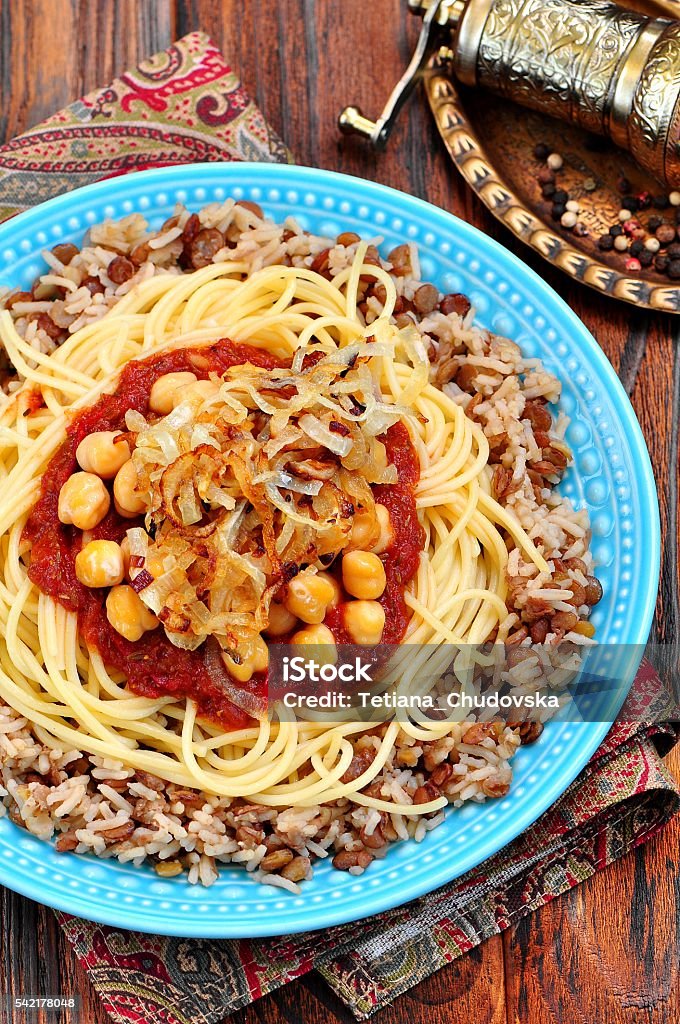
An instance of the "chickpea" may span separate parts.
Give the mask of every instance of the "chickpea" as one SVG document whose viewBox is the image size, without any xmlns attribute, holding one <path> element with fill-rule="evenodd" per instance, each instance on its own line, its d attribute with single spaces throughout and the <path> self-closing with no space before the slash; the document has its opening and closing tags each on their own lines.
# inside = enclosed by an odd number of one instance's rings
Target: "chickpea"
<svg viewBox="0 0 680 1024">
<path fill-rule="evenodd" d="M 75 561 L 76 576 L 83 585 L 93 588 L 114 586 L 121 583 L 124 577 L 124 566 L 123 553 L 120 546 L 116 542 L 108 540 L 94 540 L 85 545 L 77 555 Z"/>
<path fill-rule="evenodd" d="M 334 636 L 331 630 L 323 624 L 314 624 L 305 627 L 295 632 L 291 638 L 291 643 L 295 645 L 309 645 L 324 649 L 317 652 L 314 660 L 319 664 L 335 664 L 337 660 L 337 650 Z"/>
<path fill-rule="evenodd" d="M 288 586 L 288 593 L 285 600 L 285 607 L 305 623 L 314 624 L 322 623 L 328 607 L 335 597 L 335 588 L 325 574 L 318 573 L 314 575 L 301 575 L 291 580 Z"/>
<path fill-rule="evenodd" d="M 380 643 L 385 625 L 385 611 L 377 601 L 369 600 L 357 600 L 348 603 L 344 609 L 344 620 L 345 626 L 352 640 L 357 644 L 369 646 Z"/>
<path fill-rule="evenodd" d="M 131 518 L 143 514 L 146 510 L 146 503 L 143 497 L 136 490 L 138 479 L 137 473 L 134 463 L 130 460 L 124 464 L 118 472 L 114 480 L 113 487 L 115 507 L 119 514 L 126 518 Z"/>
<path fill-rule="evenodd" d="M 152 386 L 149 399 L 149 406 L 152 411 L 159 414 L 166 415 L 172 411 L 175 406 L 183 397 L 183 390 L 198 381 L 196 374 L 188 372 L 172 372 L 159 377 Z"/>
<path fill-rule="evenodd" d="M 345 588 L 350 595 L 361 599 L 375 599 L 381 596 L 385 589 L 386 583 L 385 569 L 378 555 L 371 552 L 357 551 L 349 551 L 343 556 L 342 565 L 342 575 Z"/>
<path fill-rule="evenodd" d="M 269 619 L 267 629 L 267 633 L 273 637 L 279 637 L 291 632 L 295 628 L 298 623 L 297 617 L 290 612 L 285 606 L 277 602 L 272 602 L 269 609 Z"/>
<path fill-rule="evenodd" d="M 121 468 L 131 457 L 129 445 L 127 441 L 119 431 L 98 431 L 86 436 L 77 447 L 76 454 L 77 461 L 83 470 L 95 474 L 103 479 L 113 479 Z"/>
<path fill-rule="evenodd" d="M 348 548 L 353 549 L 358 549 L 367 550 L 375 539 L 376 531 L 376 523 L 374 518 L 367 512 L 357 512 L 353 519 Z"/>
<path fill-rule="evenodd" d="M 342 598 L 342 590 L 338 582 L 330 573 L 323 571 L 318 571 L 316 578 L 321 579 L 328 582 L 332 588 L 334 594 L 328 602 L 326 610 L 336 608 Z"/>
<path fill-rule="evenodd" d="M 110 496 L 102 480 L 97 476 L 88 472 L 76 472 L 66 481 L 59 492 L 58 505 L 58 517 L 63 524 L 71 524 L 82 530 L 91 530 L 101 522 L 109 510 L 110 504 Z"/>
<path fill-rule="evenodd" d="M 137 642 L 146 631 L 155 629 L 159 623 L 158 619 L 144 604 L 132 587 L 125 585 L 116 585 L 110 590 L 106 600 L 106 606 L 107 618 L 112 627 L 121 635 L 131 642 Z"/>
<path fill-rule="evenodd" d="M 237 646 L 238 661 L 226 652 L 222 654 L 223 661 L 229 673 L 239 682 L 247 682 L 254 673 L 267 671 L 269 661 L 269 651 L 266 643 L 260 635 Z"/>
<path fill-rule="evenodd" d="M 366 512 L 358 512 L 354 518 L 350 538 L 350 549 L 368 550 L 377 554 L 383 553 L 390 547 L 394 540 L 394 535 L 388 510 L 383 504 L 375 503 L 375 519 Z M 379 527 L 379 535 L 376 540 L 376 531 Z"/>
</svg>

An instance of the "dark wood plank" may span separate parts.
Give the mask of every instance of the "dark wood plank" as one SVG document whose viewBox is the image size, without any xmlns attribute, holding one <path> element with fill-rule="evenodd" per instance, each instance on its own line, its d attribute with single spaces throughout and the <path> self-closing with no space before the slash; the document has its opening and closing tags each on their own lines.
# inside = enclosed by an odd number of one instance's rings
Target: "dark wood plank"
<svg viewBox="0 0 680 1024">
<path fill-rule="evenodd" d="M 118 0 L 115 5 L 103 0 L 0 0 L 0 138 L 9 139 L 88 91 L 111 80 L 114 75 L 169 44 L 175 36 L 175 4 L 169 0 Z M 66 1010 L 58 1015 L 38 1015 L 38 1024 L 106 1024 L 111 1020 L 58 926 L 52 911 L 0 888 L 0 992 L 44 994 L 58 992 L 81 995 L 81 1011 L 75 1015 Z"/>
<path fill-rule="evenodd" d="M 403 0 L 345 0 L 341 4 L 303 0 L 116 0 L 0 0 L 0 139 L 10 137 L 184 33 L 199 28 L 212 34 L 268 118 L 302 162 L 374 179 L 430 200 L 480 227 L 522 257 L 560 293 L 592 331 L 619 372 L 643 426 L 660 490 L 664 536 L 663 578 L 656 619 L 660 637 L 677 637 L 677 492 L 680 367 L 675 323 L 605 300 L 567 280 L 528 251 L 499 226 L 451 168 L 422 97 L 409 105 L 386 152 L 378 158 L 359 140 L 340 140 L 334 123 L 341 106 L 352 101 L 376 115 L 409 56 L 419 25 L 405 14 Z M 381 1024 L 400 1024 L 409 1019 L 445 1024 L 563 1021 L 626 1024 L 643 1018 L 651 1023 L 679 1019 L 677 962 L 679 958 L 677 868 L 680 827 L 677 822 L 653 842 L 508 932 L 434 975 L 375 1018 Z M 10 893 L 0 892 L 0 990 L 80 992 L 84 1001 L 81 1021 L 103 1024 L 109 1019 L 49 911 Z M 354 1019 L 314 974 L 233 1016 L 237 1024 L 347 1021 Z M 76 1024 L 76 1018 L 66 1013 L 59 1024 Z M 680 753 L 672 761 L 680 772 Z"/>
<path fill-rule="evenodd" d="M 659 837 L 521 922 L 504 936 L 508 981 L 508 1024 L 550 1021 L 580 1024 L 603 1022 L 610 1024 L 669 1024 L 680 1019 L 680 925 L 679 921 L 680 887 L 677 865 L 680 842 L 680 819 L 676 818 Z M 680 757 L 674 756 L 675 765 L 680 769 Z"/>
</svg>

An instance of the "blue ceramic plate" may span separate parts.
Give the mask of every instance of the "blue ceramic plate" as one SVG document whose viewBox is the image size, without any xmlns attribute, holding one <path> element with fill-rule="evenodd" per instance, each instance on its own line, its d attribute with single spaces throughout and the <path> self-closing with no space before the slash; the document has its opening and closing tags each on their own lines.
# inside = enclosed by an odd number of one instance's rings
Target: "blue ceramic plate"
<svg viewBox="0 0 680 1024">
<path fill-rule="evenodd" d="M 458 219 L 419 200 L 373 183 L 309 168 L 263 164 L 210 164 L 154 170 L 105 181 L 56 198 L 0 226 L 0 283 L 26 287 L 44 269 L 40 250 L 66 240 L 79 243 L 88 225 L 139 210 L 157 228 L 179 201 L 194 209 L 229 196 L 256 201 L 277 221 L 292 213 L 307 230 L 327 236 L 350 230 L 365 236 L 383 235 L 385 252 L 408 239 L 419 245 L 423 277 L 447 292 L 466 292 L 476 307 L 480 323 L 517 341 L 526 355 L 539 356 L 564 382 L 562 407 L 572 420 L 567 436 L 576 460 L 561 486 L 564 493 L 589 510 L 593 533 L 592 548 L 605 593 L 593 616 L 601 640 L 609 644 L 644 644 L 649 632 L 658 585 L 659 529 L 657 494 L 645 443 L 631 406 L 609 362 L 581 322 L 543 280 L 493 240 Z M 126 928 L 182 936 L 211 937 L 249 937 L 305 931 L 366 917 L 425 894 L 476 866 L 530 826 L 566 789 L 607 733 L 607 723 L 552 723 L 536 745 L 521 749 L 515 761 L 515 780 L 508 797 L 455 810 L 422 844 L 399 843 L 359 878 L 320 864 L 299 897 L 251 882 L 238 868 L 223 868 L 219 880 L 208 890 L 180 879 L 160 880 L 152 869 L 60 853 L 4 819 L 0 820 L 0 882 L 29 897 L 72 914 Z"/>
</svg>

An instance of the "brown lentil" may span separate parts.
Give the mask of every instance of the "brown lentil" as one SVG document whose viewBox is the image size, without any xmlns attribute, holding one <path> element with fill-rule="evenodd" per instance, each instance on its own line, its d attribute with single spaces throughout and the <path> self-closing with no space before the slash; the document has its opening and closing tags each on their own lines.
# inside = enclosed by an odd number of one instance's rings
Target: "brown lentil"
<svg viewBox="0 0 680 1024">
<path fill-rule="evenodd" d="M 343 232 L 337 236 L 336 244 L 347 247 L 360 241 L 360 236 L 353 232 Z"/>
<path fill-rule="evenodd" d="M 307 876 L 310 866 L 310 859 L 301 855 L 297 855 L 280 871 L 281 876 L 292 882 L 298 882 L 303 880 Z"/>
<path fill-rule="evenodd" d="M 293 860 L 294 854 L 290 849 L 285 848 L 270 852 L 264 856 L 259 865 L 262 870 L 268 872 L 276 872 L 287 865 Z"/>
<path fill-rule="evenodd" d="M 97 276 L 88 275 L 81 283 L 81 287 L 83 286 L 87 287 L 91 295 L 105 292 L 105 287 L 102 281 Z"/>
<path fill-rule="evenodd" d="M 426 781 L 423 785 L 418 787 L 413 794 L 413 801 L 414 805 L 418 805 L 427 803 L 438 798 L 441 794 L 437 786 L 431 781 Z"/>
<path fill-rule="evenodd" d="M 199 269 L 209 265 L 219 250 L 224 247 L 225 243 L 224 237 L 220 231 L 215 228 L 203 228 L 198 232 L 189 245 L 189 257 L 194 268 Z"/>
<path fill-rule="evenodd" d="M 578 616 L 572 612 L 557 611 L 552 618 L 551 623 L 551 627 L 553 631 L 558 631 L 569 632 L 578 624 Z"/>
<path fill-rule="evenodd" d="M 512 727 L 517 728 L 520 739 L 522 745 L 528 745 L 536 741 L 540 736 L 544 729 L 543 724 L 537 721 L 529 721 L 520 723 L 517 727 L 508 723 Z"/>
<path fill-rule="evenodd" d="M 543 644 L 549 631 L 549 620 L 546 618 L 541 618 L 532 624 L 530 630 L 531 639 L 534 644 Z"/>
<path fill-rule="evenodd" d="M 131 837 L 135 830 L 136 824 L 132 821 L 127 821 L 112 829 L 105 830 L 99 833 L 107 843 L 121 842 Z"/>
<path fill-rule="evenodd" d="M 16 303 L 27 302 L 34 301 L 31 292 L 23 291 L 17 291 L 5 297 L 3 301 L 4 308 L 11 310 Z"/>
<path fill-rule="evenodd" d="M 598 603 L 601 599 L 603 595 L 603 589 L 599 580 L 594 576 L 588 575 L 586 578 L 587 584 L 585 590 L 585 603 L 592 606 Z"/>
<path fill-rule="evenodd" d="M 424 283 L 415 292 L 413 300 L 414 304 L 416 310 L 423 315 L 431 314 L 437 306 L 439 294 L 437 288 L 433 285 L 429 283 Z"/>
<path fill-rule="evenodd" d="M 311 264 L 310 269 L 322 276 L 329 277 L 329 269 L 330 259 L 329 261 L 330 248 L 326 248 L 317 253 Z"/>
<path fill-rule="evenodd" d="M 57 341 L 63 338 L 65 333 L 63 329 L 56 324 L 49 315 L 48 313 L 42 313 L 37 316 L 37 324 L 38 328 L 44 331 L 52 340 Z"/>
<path fill-rule="evenodd" d="M 63 832 L 57 839 L 55 845 L 57 852 L 71 852 L 77 848 L 79 841 L 74 832 Z"/>
<path fill-rule="evenodd" d="M 364 846 L 370 849 L 379 849 L 386 845 L 385 840 L 381 830 L 381 826 L 379 824 L 372 833 L 368 834 L 366 831 L 365 827 L 360 830 L 360 839 Z"/>
<path fill-rule="evenodd" d="M 460 293 L 450 293 L 443 296 L 439 306 L 441 312 L 445 315 L 449 315 L 455 313 L 464 318 L 471 308 L 471 303 L 467 296 Z"/>
<path fill-rule="evenodd" d="M 175 877 L 183 873 L 183 867 L 180 861 L 176 860 L 171 860 L 169 861 L 160 861 L 155 866 L 155 871 L 160 877 L 167 878 Z"/>
<path fill-rule="evenodd" d="M 249 211 L 260 219 L 264 219 L 264 213 L 261 207 L 255 202 L 247 200 L 239 200 L 236 205 Z"/>
<path fill-rule="evenodd" d="M 392 273 L 398 277 L 408 276 L 412 273 L 411 252 L 408 244 L 402 244 L 392 249 L 387 258 L 392 267 Z"/>
<path fill-rule="evenodd" d="M 471 364 L 463 364 L 456 373 L 454 381 L 463 391 L 468 392 L 472 388 L 479 369 Z"/>
<path fill-rule="evenodd" d="M 373 860 L 373 856 L 365 850 L 350 851 L 348 850 L 342 850 L 335 855 L 332 862 L 334 867 L 339 870 L 348 870 L 354 867 L 359 867 L 365 870 Z"/>
<path fill-rule="evenodd" d="M 491 798 L 500 798 L 507 795 L 510 788 L 510 784 L 492 776 L 485 779 L 481 782 L 481 788 L 484 794 Z"/>
<path fill-rule="evenodd" d="M 69 265 L 73 258 L 77 255 L 79 251 L 78 247 L 71 243 L 61 243 L 54 247 L 52 250 L 53 255 L 65 266 Z"/>
<path fill-rule="evenodd" d="M 569 603 L 577 607 L 578 607 L 586 603 L 586 589 L 581 584 L 576 581 L 571 581 L 569 584 L 569 588 L 572 593 L 572 597 L 567 599 Z"/>
<path fill-rule="evenodd" d="M 116 256 L 109 264 L 107 270 L 108 275 L 115 285 L 121 285 L 133 277 L 136 270 L 134 263 L 129 259 L 124 256 Z"/>
</svg>

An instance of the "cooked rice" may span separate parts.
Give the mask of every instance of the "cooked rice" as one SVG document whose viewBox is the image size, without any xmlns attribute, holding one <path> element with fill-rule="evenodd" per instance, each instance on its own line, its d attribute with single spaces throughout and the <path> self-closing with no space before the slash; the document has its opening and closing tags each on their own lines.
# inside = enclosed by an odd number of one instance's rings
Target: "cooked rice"
<svg viewBox="0 0 680 1024">
<path fill-rule="evenodd" d="M 55 751 L 41 744 L 26 720 L 9 708 L 0 707 L 0 812 L 42 839 L 55 838 L 57 849 L 93 854 L 139 865 L 148 858 L 163 878 L 185 875 L 190 883 L 213 884 L 220 864 L 238 864 L 260 882 L 297 892 L 316 860 L 331 857 L 335 866 L 358 875 L 395 840 L 421 839 L 444 820 L 444 813 L 409 817 L 358 806 L 345 799 L 309 808 L 275 809 L 199 793 L 126 768 L 123 764 L 75 751 Z M 516 343 L 475 326 L 469 302 L 461 295 L 433 296 L 432 287 L 423 284 L 415 245 L 400 246 L 380 262 L 392 274 L 397 290 L 396 322 L 415 322 L 430 355 L 432 380 L 479 422 L 490 442 L 494 495 L 515 514 L 534 542 L 541 543 L 551 572 L 542 574 L 515 549 L 508 562 L 508 613 L 495 638 L 522 649 L 536 643 L 556 646 L 563 638 L 576 644 L 593 643 L 587 618 L 599 587 L 593 575 L 588 517 L 554 490 L 571 456 L 563 440 L 568 420 L 560 413 L 555 422 L 545 403 L 558 401 L 561 384 L 534 359 L 525 359 Z M 37 279 L 30 293 L 7 293 L 0 303 L 10 309 L 18 332 L 38 351 L 51 352 L 75 331 L 105 315 L 136 284 L 158 274 L 188 273 L 194 268 L 187 240 L 190 212 L 180 206 L 158 232 L 151 232 L 140 213 L 91 227 L 81 250 L 44 252 L 49 271 Z M 451 734 L 437 742 L 417 744 L 401 731 L 386 766 L 365 790 L 369 795 L 410 805 L 441 794 L 454 806 L 506 795 L 512 779 L 511 760 L 519 744 L 535 740 L 543 728 L 538 722 L 512 726 L 471 720 L 452 726 Z M 243 260 L 251 272 L 278 263 L 311 267 L 331 279 L 351 262 L 359 238 L 348 233 L 335 239 L 310 236 L 290 217 L 280 226 L 263 219 L 258 207 L 229 200 L 200 210 L 198 227 L 221 232 L 223 244 L 212 254 L 212 261 Z M 504 668 L 504 679 L 515 692 L 531 692 L 541 686 L 560 688 L 571 670 L 532 647 Z M 381 313 L 380 285 L 365 283 L 358 313 L 369 324 Z M 356 765 L 365 769 L 378 743 L 379 727 L 354 740 Z M 5 360 L 3 388 L 11 394 L 22 381 Z M 367 257 L 377 262 L 380 239 L 372 239 Z"/>
</svg>

